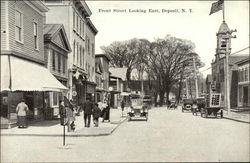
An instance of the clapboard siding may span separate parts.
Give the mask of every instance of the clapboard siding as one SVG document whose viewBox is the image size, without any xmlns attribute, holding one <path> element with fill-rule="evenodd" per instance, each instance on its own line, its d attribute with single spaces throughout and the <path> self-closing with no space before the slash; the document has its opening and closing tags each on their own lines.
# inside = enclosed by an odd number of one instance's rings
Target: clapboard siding
<svg viewBox="0 0 250 163">
<path fill-rule="evenodd" d="M 6 48 L 6 16 L 5 11 L 6 13 L 5 3 L 7 3 L 7 1 L 1 1 L 1 50 L 5 50 Z"/>
<path fill-rule="evenodd" d="M 9 27 L 10 33 L 9 37 L 10 39 L 10 50 L 13 50 L 18 52 L 25 56 L 29 57 L 31 59 L 37 59 L 43 61 L 44 61 L 44 52 L 43 31 L 43 22 L 44 17 L 38 13 L 27 4 L 25 2 L 21 1 L 9 1 Z M 20 43 L 16 41 L 15 36 L 15 12 L 16 8 L 20 10 L 23 14 L 23 44 Z M 33 28 L 34 22 L 36 22 L 38 26 L 38 50 L 35 50 L 34 39 L 34 32 L 33 34 L 34 29 Z"/>
</svg>

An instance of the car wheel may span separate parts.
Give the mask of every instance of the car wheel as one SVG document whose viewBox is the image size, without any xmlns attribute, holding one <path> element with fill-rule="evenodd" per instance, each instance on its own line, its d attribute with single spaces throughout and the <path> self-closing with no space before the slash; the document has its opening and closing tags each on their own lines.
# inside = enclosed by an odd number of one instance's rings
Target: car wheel
<svg viewBox="0 0 250 163">
<path fill-rule="evenodd" d="M 223 111 L 221 109 L 220 115 L 222 119 L 223 117 Z"/>
<path fill-rule="evenodd" d="M 209 117 L 208 116 L 208 112 L 206 108 L 205 113 L 205 118 Z"/>
</svg>

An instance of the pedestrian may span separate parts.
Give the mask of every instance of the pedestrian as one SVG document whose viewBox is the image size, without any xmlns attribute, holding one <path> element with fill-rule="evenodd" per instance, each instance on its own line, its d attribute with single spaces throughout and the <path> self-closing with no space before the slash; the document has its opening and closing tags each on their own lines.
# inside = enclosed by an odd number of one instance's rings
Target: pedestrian
<svg viewBox="0 0 250 163">
<path fill-rule="evenodd" d="M 18 104 L 16 108 L 17 116 L 17 122 L 18 128 L 23 128 L 27 127 L 27 120 L 26 118 L 27 112 L 29 109 L 27 105 L 26 106 L 25 101 L 23 98 L 19 104 Z"/>
<path fill-rule="evenodd" d="M 71 132 L 73 130 L 74 132 L 75 127 L 74 123 L 75 119 L 74 114 L 74 108 L 67 103 L 65 103 L 66 115 L 66 120 L 67 124 L 66 122 L 68 128 L 68 132 Z"/>
<path fill-rule="evenodd" d="M 99 123 L 99 118 L 101 115 L 101 110 L 98 106 L 98 104 L 95 104 L 94 108 L 93 109 L 93 121 L 95 126 L 93 127 L 98 127 Z"/>
<path fill-rule="evenodd" d="M 106 119 L 109 123 L 110 121 L 110 107 L 108 103 L 104 109 L 103 117 L 103 121 L 102 121 L 103 123 Z"/>
<path fill-rule="evenodd" d="M 84 104 L 83 111 L 84 109 L 84 119 L 85 127 L 90 127 L 91 117 L 91 115 L 93 111 L 93 105 L 91 101 L 87 98 Z"/>
<path fill-rule="evenodd" d="M 122 114 L 122 118 L 123 116 L 123 115 L 125 104 L 124 100 L 122 100 L 121 104 Z"/>
<path fill-rule="evenodd" d="M 60 122 L 61 125 L 65 125 L 64 119 L 66 118 L 65 115 L 65 107 L 64 102 L 62 99 L 60 102 L 59 108 Z"/>
</svg>

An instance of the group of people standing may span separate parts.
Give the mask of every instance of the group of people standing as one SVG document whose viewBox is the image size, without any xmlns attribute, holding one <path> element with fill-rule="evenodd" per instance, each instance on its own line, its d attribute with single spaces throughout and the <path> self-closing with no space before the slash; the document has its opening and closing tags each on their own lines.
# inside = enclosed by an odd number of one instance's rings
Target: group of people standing
<svg viewBox="0 0 250 163">
<path fill-rule="evenodd" d="M 94 103 L 89 100 L 91 99 L 86 99 L 86 101 L 80 106 L 81 107 L 76 109 L 70 101 L 69 105 L 65 105 L 63 100 L 60 103 L 60 113 L 61 125 L 67 125 L 68 127 L 68 132 L 69 132 L 75 129 L 75 123 L 74 125 L 75 117 L 76 115 L 80 115 L 79 113 L 80 111 L 78 110 L 83 110 L 84 114 L 83 113 L 84 123 L 84 127 L 90 127 L 91 121 L 91 116 L 93 116 L 93 119 L 94 127 L 98 127 L 99 125 L 99 118 L 102 117 L 104 123 L 104 119 L 105 120 L 111 121 L 109 119 L 109 109 L 110 111 L 109 105 L 106 105 L 106 107 L 99 107 L 99 105 Z"/>
</svg>

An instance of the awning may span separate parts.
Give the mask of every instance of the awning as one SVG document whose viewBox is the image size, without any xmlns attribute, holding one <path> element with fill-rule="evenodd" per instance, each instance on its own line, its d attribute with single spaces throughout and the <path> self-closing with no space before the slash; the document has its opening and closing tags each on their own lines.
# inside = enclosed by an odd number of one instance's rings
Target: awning
<svg viewBox="0 0 250 163">
<path fill-rule="evenodd" d="M 64 91 L 68 89 L 62 84 L 50 73 L 48 69 L 35 63 L 22 59 L 11 56 L 5 55 L 1 55 L 1 91 L 54 91 L 59 92 Z"/>
</svg>

